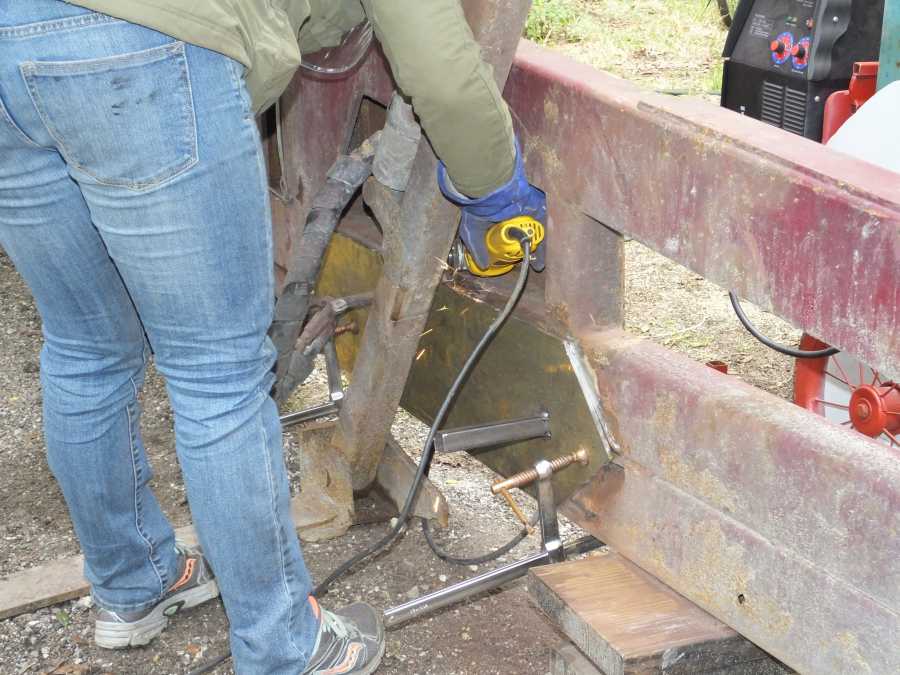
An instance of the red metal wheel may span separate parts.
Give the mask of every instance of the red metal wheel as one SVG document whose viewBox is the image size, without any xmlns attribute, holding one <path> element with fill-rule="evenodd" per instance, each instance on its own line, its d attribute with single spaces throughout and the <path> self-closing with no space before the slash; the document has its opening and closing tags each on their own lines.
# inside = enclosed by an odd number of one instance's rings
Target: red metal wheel
<svg viewBox="0 0 900 675">
<path fill-rule="evenodd" d="M 865 366 L 849 355 L 841 353 L 835 356 L 817 359 L 797 359 L 795 364 L 794 395 L 795 403 L 836 423 L 853 428 L 861 433 L 900 448 L 900 384 L 885 379 L 877 372 Z M 804 334 L 799 348 L 806 350 L 824 349 L 828 346 L 812 336 Z"/>
</svg>

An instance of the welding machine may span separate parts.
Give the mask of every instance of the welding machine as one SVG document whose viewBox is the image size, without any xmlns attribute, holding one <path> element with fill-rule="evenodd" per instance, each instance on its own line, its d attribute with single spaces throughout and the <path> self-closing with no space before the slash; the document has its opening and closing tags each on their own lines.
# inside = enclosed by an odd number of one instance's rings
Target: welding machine
<svg viewBox="0 0 900 675">
<path fill-rule="evenodd" d="M 834 91 L 847 89 L 855 61 L 878 61 L 885 0 L 740 0 L 727 38 L 724 52 L 725 60 L 721 100 L 722 106 L 814 140 L 821 140 L 824 107 L 827 98 Z"/>
</svg>

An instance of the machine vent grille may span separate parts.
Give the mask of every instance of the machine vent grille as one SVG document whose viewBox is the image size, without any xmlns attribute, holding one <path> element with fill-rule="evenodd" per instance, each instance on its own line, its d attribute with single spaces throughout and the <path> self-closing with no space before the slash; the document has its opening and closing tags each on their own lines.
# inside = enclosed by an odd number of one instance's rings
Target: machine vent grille
<svg viewBox="0 0 900 675">
<path fill-rule="evenodd" d="M 807 96 L 805 92 L 791 89 L 771 82 L 763 82 L 761 113 L 761 120 L 765 122 L 799 135 L 804 135 L 807 104 Z"/>
<path fill-rule="evenodd" d="M 784 98 L 785 87 L 769 82 L 763 82 L 761 113 L 761 120 L 778 127 L 782 126 Z"/>
<path fill-rule="evenodd" d="M 805 130 L 805 125 L 807 105 L 807 92 L 790 89 L 785 90 L 783 128 L 796 134 L 803 135 Z"/>
</svg>

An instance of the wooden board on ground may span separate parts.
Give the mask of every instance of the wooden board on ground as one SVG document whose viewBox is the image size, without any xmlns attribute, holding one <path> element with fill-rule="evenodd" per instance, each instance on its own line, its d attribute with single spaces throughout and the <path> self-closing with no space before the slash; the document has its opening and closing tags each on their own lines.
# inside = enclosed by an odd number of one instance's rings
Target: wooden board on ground
<svg viewBox="0 0 900 675">
<path fill-rule="evenodd" d="M 607 675 L 714 672 L 731 673 L 790 673 L 764 652 L 743 637 L 616 553 L 607 553 L 581 560 L 536 568 L 529 573 L 529 590 L 539 606 L 591 662 Z"/>
<path fill-rule="evenodd" d="M 551 650 L 550 663 L 550 675 L 604 675 L 601 671 L 582 654 L 574 644 L 566 642 Z"/>
<path fill-rule="evenodd" d="M 25 570 L 11 575 L 0 582 L 0 620 L 36 610 L 45 607 L 88 595 L 90 591 L 89 585 L 83 576 L 83 556 L 77 555 Z M 192 525 L 176 529 L 176 539 L 190 545 L 196 544 L 196 537 Z"/>
</svg>

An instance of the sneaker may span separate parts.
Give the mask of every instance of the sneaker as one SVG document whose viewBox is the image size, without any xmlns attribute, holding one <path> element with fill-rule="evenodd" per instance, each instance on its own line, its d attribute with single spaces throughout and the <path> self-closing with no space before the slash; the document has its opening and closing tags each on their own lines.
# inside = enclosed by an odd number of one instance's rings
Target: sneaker
<svg viewBox="0 0 900 675">
<path fill-rule="evenodd" d="M 321 618 L 320 629 L 313 655 L 302 675 L 371 675 L 378 667 L 385 651 L 385 637 L 380 613 L 367 603 L 356 603 L 336 612 L 320 609 L 314 599 L 310 598 L 314 610 Z"/>
<path fill-rule="evenodd" d="M 196 606 L 219 595 L 218 587 L 211 569 L 200 551 L 177 544 L 181 562 L 181 575 L 159 602 L 151 608 L 134 612 L 119 612 L 103 609 L 98 611 L 95 623 L 95 643 L 101 648 L 116 649 L 148 644 L 166 628 L 169 618 L 181 610 Z"/>
</svg>

